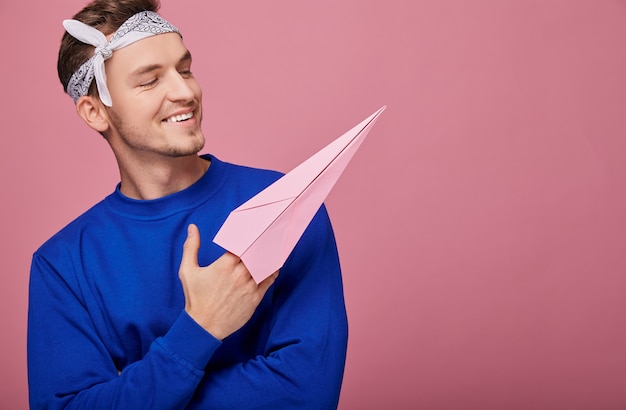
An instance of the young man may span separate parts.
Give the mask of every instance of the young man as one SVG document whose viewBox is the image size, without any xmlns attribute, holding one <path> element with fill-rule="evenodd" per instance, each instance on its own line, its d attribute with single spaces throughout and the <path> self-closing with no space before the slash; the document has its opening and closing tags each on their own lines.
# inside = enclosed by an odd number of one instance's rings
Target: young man
<svg viewBox="0 0 626 410">
<path fill-rule="evenodd" d="M 278 173 L 227 164 L 210 155 L 198 156 L 205 143 L 200 126 L 202 115 L 202 93 L 191 71 L 191 57 L 177 29 L 156 13 L 159 4 L 154 0 L 95 0 L 68 22 L 59 53 L 59 76 L 83 121 L 106 138 L 118 162 L 121 182 L 114 192 L 48 240 L 33 256 L 30 286 L 28 335 L 28 368 L 31 408 L 130 409 L 234 408 L 243 409 L 337 408 L 346 352 L 347 326 L 340 270 L 333 233 L 325 210 L 322 206 L 282 269 L 257 286 L 242 261 L 210 242 L 229 212 L 277 179 Z"/>
</svg>

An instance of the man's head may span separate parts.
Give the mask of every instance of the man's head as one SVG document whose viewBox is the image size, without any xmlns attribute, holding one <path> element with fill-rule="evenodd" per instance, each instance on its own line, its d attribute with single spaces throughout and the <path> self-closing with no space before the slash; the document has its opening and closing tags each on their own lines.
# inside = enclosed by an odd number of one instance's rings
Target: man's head
<svg viewBox="0 0 626 410">
<path fill-rule="evenodd" d="M 75 99 L 78 113 L 88 125 L 105 136 L 113 148 L 118 160 L 141 160 L 155 155 L 166 156 L 181 156 L 195 154 L 202 148 L 204 141 L 200 128 L 202 95 L 199 85 L 191 73 L 191 54 L 185 47 L 177 30 L 155 13 L 159 6 L 156 0 L 94 0 L 73 18 L 91 27 L 73 21 L 71 25 L 64 24 L 69 32 L 64 35 L 59 54 L 59 78 L 70 95 Z M 78 69 L 79 75 L 88 69 L 97 73 L 98 63 L 102 74 L 106 73 L 106 81 L 91 81 L 90 77 L 73 76 Z M 86 44 L 73 37 L 95 38 L 90 44 Z M 132 23 L 137 21 L 141 24 L 135 29 Z M 99 49 L 99 62 L 94 58 Z"/>
</svg>

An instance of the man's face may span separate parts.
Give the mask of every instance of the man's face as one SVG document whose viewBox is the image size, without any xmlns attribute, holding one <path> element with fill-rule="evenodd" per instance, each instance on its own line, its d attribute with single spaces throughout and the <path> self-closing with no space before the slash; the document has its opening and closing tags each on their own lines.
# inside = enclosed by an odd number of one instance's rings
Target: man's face
<svg viewBox="0 0 626 410">
<path fill-rule="evenodd" d="M 112 132 L 109 142 L 127 159 L 154 158 L 155 156 L 176 157 L 195 154 L 201 150 L 204 145 L 204 138 L 200 127 L 202 114 L 201 109 L 202 92 L 199 85 L 191 73 L 191 56 L 177 33 L 167 33 L 146 38 L 114 52 L 112 57 L 106 61 L 107 84 L 112 100 L 112 107 L 108 110 Z"/>
</svg>

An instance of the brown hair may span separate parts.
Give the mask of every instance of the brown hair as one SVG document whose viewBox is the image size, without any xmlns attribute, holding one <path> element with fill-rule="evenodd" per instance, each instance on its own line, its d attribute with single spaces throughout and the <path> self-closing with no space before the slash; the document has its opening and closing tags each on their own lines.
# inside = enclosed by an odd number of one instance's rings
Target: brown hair
<svg viewBox="0 0 626 410">
<path fill-rule="evenodd" d="M 159 0 L 93 0 L 72 18 L 100 30 L 106 36 L 112 34 L 128 19 L 135 14 L 144 11 L 158 11 L 160 4 Z M 65 91 L 73 73 L 86 61 L 93 56 L 94 50 L 93 46 L 83 43 L 65 32 L 61 41 L 57 65 L 58 75 Z M 97 88 L 94 81 L 91 85 L 88 95 L 97 95 Z"/>
</svg>

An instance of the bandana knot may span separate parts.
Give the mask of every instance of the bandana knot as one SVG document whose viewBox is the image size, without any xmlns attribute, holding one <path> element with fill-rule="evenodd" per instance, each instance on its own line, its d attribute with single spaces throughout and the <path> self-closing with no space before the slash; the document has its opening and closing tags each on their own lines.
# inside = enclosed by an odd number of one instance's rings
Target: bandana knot
<svg viewBox="0 0 626 410">
<path fill-rule="evenodd" d="M 100 46 L 96 47 L 94 55 L 100 54 L 104 60 L 105 60 L 109 59 L 112 55 L 112 50 L 106 45 L 102 45 L 104 46 Z"/>
</svg>

